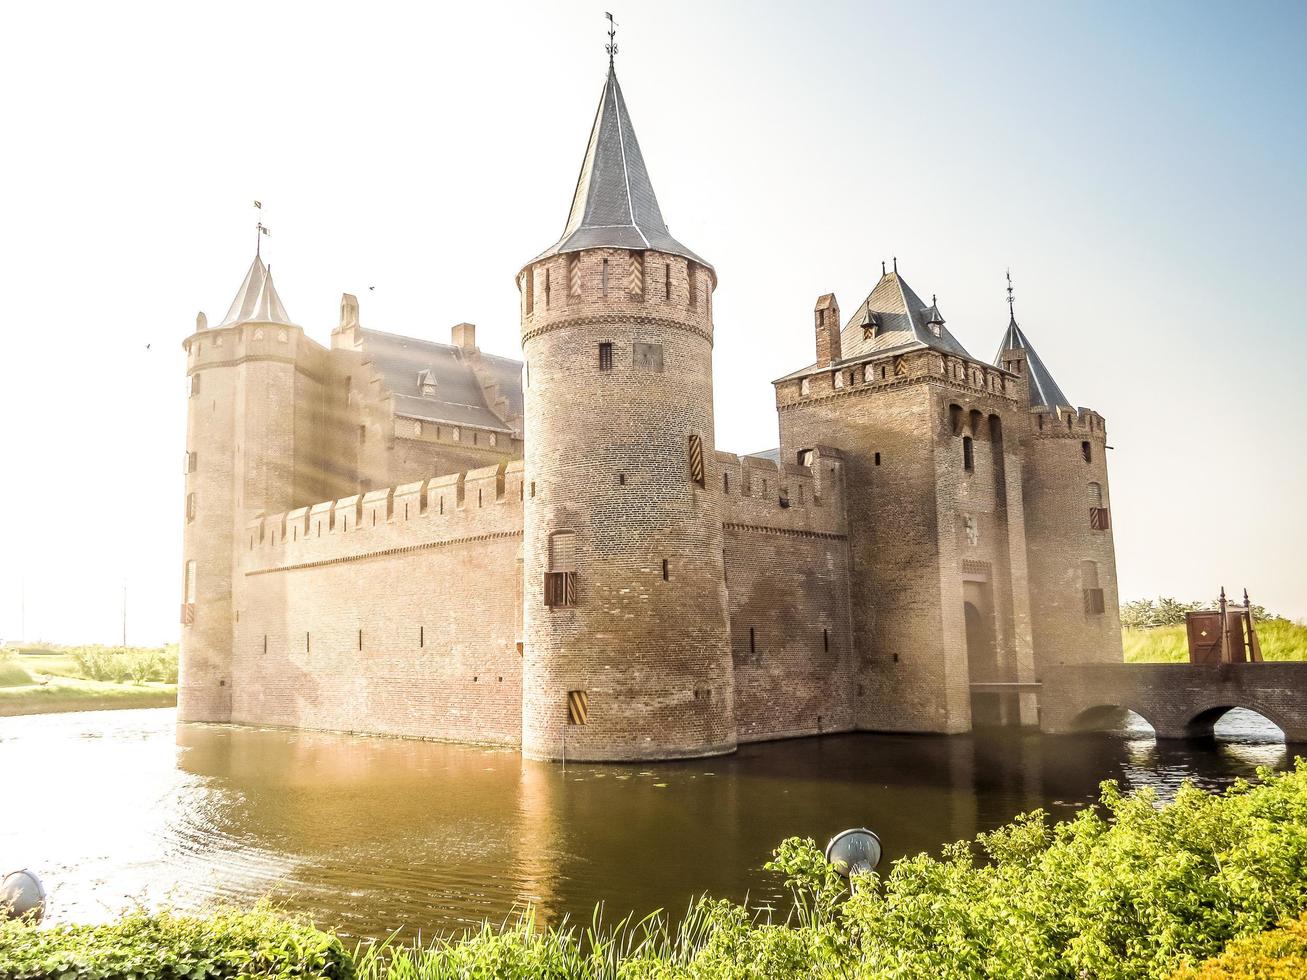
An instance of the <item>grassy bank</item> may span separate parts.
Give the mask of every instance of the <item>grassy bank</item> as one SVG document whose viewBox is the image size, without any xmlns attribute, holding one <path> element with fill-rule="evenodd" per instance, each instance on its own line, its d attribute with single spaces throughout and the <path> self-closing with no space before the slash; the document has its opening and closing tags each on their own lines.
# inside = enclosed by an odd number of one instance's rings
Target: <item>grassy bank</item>
<svg viewBox="0 0 1307 980">
<path fill-rule="evenodd" d="M 0 716 L 76 711 L 174 706 L 176 702 L 177 647 L 149 648 L 120 648 L 96 646 L 70 647 L 44 647 L 0 652 Z"/>
<path fill-rule="evenodd" d="M 348 948 L 340 939 L 265 907 L 200 916 L 134 913 L 108 926 L 0 926 L 0 976 L 31 980 L 158 978 L 312 977 L 369 980 L 552 978 L 559 980 L 678 980 L 798 978 L 1063 980 L 1296 975 L 1237 971 L 1240 957 L 1262 966 L 1302 954 L 1301 930 L 1292 921 L 1307 909 L 1307 763 L 1300 759 L 1294 772 L 1276 776 L 1263 769 L 1261 786 L 1241 784 L 1218 796 L 1185 786 L 1165 808 L 1148 792 L 1127 798 L 1105 783 L 1101 808 L 1087 808 L 1069 821 L 1050 825 L 1042 813 L 1027 814 L 994 832 L 946 848 L 940 857 L 923 855 L 898 861 L 883 878 L 865 877 L 851 897 L 812 841 L 785 841 L 767 867 L 785 878 L 792 899 L 788 916 L 705 897 L 674 921 L 660 914 L 610 925 L 538 927 L 529 912 L 513 922 L 429 942 Z"/>
<path fill-rule="evenodd" d="M 1123 630 L 1123 643 L 1126 662 L 1133 663 L 1188 662 L 1186 627 L 1182 624 L 1147 628 L 1127 628 Z M 1268 661 L 1296 661 L 1307 660 L 1307 626 L 1282 619 L 1273 619 L 1257 624 L 1257 632 L 1261 645 L 1264 659 Z"/>
</svg>

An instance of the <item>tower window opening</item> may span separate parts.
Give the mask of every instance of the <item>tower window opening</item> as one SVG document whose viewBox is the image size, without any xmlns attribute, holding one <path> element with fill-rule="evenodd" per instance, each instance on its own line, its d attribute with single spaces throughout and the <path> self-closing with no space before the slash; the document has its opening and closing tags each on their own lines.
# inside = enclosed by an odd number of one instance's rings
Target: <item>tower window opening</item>
<svg viewBox="0 0 1307 980">
<path fill-rule="evenodd" d="M 360 627 L 357 632 L 357 646 L 359 651 L 362 651 L 363 647 L 363 631 Z"/>
<path fill-rule="evenodd" d="M 359 443 L 363 443 L 366 441 L 367 429 L 366 425 L 358 425 L 358 439 Z"/>
<path fill-rule="evenodd" d="M 625 486 L 627 481 L 625 473 L 618 473 L 618 481 L 620 486 Z"/>
<path fill-rule="evenodd" d="M 874 452 L 874 466 L 881 466 L 881 452 Z"/>
<path fill-rule="evenodd" d="M 730 493 L 730 485 L 729 472 L 723 471 L 723 493 Z"/>
<path fill-rule="evenodd" d="M 568 270 L 568 279 L 567 288 L 569 298 L 581 296 L 581 283 L 580 258 L 578 254 L 573 253 L 568 259 L 567 272 Z"/>
<path fill-rule="evenodd" d="M 634 251 L 630 253 L 627 288 L 629 298 L 635 301 L 642 301 L 644 297 L 644 272 L 645 268 L 643 252 Z"/>
<path fill-rule="evenodd" d="M 424 642 L 425 638 L 424 633 L 424 626 L 419 625 L 419 647 L 421 648 L 425 646 Z"/>
<path fill-rule="evenodd" d="M 193 523 L 196 518 L 196 494 L 192 492 L 187 494 L 186 499 L 186 519 L 187 523 Z"/>
<path fill-rule="evenodd" d="M 267 653 L 268 643 L 268 639 L 267 634 L 264 634 L 262 640 L 262 651 L 265 656 Z"/>
<path fill-rule="evenodd" d="M 191 451 L 186 453 L 186 473 L 193 473 L 197 471 L 197 452 Z"/>
<path fill-rule="evenodd" d="M 1081 565 L 1082 589 L 1083 593 L 1085 615 L 1100 615 L 1105 612 L 1104 591 L 1100 586 L 1097 562 L 1090 560 L 1082 560 Z"/>
<path fill-rule="evenodd" d="M 613 344 L 610 342 L 601 342 L 598 346 L 598 367 L 601 372 L 608 372 L 612 371 L 613 365 Z"/>
<path fill-rule="evenodd" d="M 756 632 L 755 627 L 749 627 L 749 653 L 756 653 Z"/>
<path fill-rule="evenodd" d="M 829 638 L 829 632 L 828 628 L 823 628 L 823 646 L 824 652 L 829 652 L 830 647 Z"/>
<path fill-rule="evenodd" d="M 197 372 L 191 376 L 190 383 L 190 396 L 197 396 L 200 392 L 201 380 L 200 382 L 201 375 Z"/>
<path fill-rule="evenodd" d="M 548 566 L 549 570 L 545 573 L 544 592 L 545 605 L 549 607 L 567 607 L 576 605 L 576 556 L 575 533 L 570 531 L 557 531 L 549 537 Z"/>
<path fill-rule="evenodd" d="M 601 296 L 605 298 L 608 296 L 609 266 L 609 259 L 605 257 L 602 261 L 601 276 Z"/>
<path fill-rule="evenodd" d="M 1081 442 L 1081 454 L 1085 463 L 1092 463 L 1092 447 L 1090 441 L 1086 440 Z"/>
<path fill-rule="evenodd" d="M 551 285 L 550 270 L 546 267 L 544 274 L 544 298 L 546 310 L 550 307 L 551 294 Z"/>
<path fill-rule="evenodd" d="M 534 302 L 534 269 L 532 268 L 527 270 L 524 276 L 524 294 L 525 310 L 528 315 L 533 312 Z"/>
<path fill-rule="evenodd" d="M 671 300 L 671 278 L 670 263 L 664 263 L 664 300 L 670 302 Z"/>
<path fill-rule="evenodd" d="M 698 303 L 696 271 L 694 262 L 687 262 L 688 305 L 692 309 L 697 307 Z"/>
<path fill-rule="evenodd" d="M 972 436 L 964 436 L 962 441 L 963 451 L 963 463 L 965 472 L 974 472 L 974 446 Z"/>
<path fill-rule="evenodd" d="M 311 652 L 311 637 L 309 632 L 305 632 L 305 650 L 306 654 Z"/>
<path fill-rule="evenodd" d="M 669 560 L 665 557 L 662 561 L 662 579 L 665 581 L 669 581 Z"/>
</svg>

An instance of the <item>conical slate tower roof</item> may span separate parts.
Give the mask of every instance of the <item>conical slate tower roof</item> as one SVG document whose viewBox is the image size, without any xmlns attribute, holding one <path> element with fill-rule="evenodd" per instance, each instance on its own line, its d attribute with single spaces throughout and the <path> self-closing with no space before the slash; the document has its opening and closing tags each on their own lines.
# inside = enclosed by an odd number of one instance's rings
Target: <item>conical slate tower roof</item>
<svg viewBox="0 0 1307 980">
<path fill-rule="evenodd" d="M 276 291 L 269 269 L 257 254 L 220 327 L 225 327 L 247 322 L 262 322 L 291 325 L 291 321 Z"/>
<path fill-rule="evenodd" d="M 614 69 L 610 64 L 564 232 L 557 243 L 536 258 L 597 247 L 610 247 L 636 250 L 653 249 L 682 256 L 701 264 L 709 264 L 671 236 L 662 215 Z"/>
<path fill-rule="evenodd" d="M 994 360 L 995 366 L 1001 366 L 1002 355 L 1008 350 L 1023 350 L 1026 356 L 1028 389 L 1030 406 L 1036 408 L 1051 408 L 1073 405 L 1057 384 L 1049 371 L 1013 317 Z"/>
</svg>

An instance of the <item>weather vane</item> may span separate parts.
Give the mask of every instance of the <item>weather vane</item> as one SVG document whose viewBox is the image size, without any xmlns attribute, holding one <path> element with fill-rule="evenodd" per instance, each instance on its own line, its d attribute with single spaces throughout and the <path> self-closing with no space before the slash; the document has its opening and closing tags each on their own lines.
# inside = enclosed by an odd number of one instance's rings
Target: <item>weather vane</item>
<svg viewBox="0 0 1307 980">
<path fill-rule="evenodd" d="M 1006 273 L 1007 283 L 1007 289 L 1006 289 L 1010 314 L 1010 318 L 1014 321 L 1014 293 L 1009 268 Z"/>
<path fill-rule="evenodd" d="M 261 238 L 270 234 L 270 230 L 260 220 L 256 225 L 256 258 L 260 256 Z M 261 212 L 262 208 L 262 201 L 254 200 L 253 207 Z"/>
<path fill-rule="evenodd" d="M 609 42 L 606 46 L 606 50 L 609 55 L 610 61 L 610 69 L 613 65 L 614 57 L 618 51 L 618 46 L 615 40 L 616 27 L 617 27 L 611 12 L 606 12 L 605 15 L 610 24 L 608 32 Z"/>
</svg>

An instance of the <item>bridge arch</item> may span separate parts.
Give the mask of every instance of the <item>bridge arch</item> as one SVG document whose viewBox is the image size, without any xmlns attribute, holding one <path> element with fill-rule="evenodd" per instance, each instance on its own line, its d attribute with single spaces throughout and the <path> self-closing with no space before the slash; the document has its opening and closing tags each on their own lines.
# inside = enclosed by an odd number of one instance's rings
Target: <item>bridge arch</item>
<svg viewBox="0 0 1307 980">
<path fill-rule="evenodd" d="M 1184 729 L 1186 737 L 1215 738 L 1215 726 L 1230 710 L 1243 709 L 1257 714 L 1278 728 L 1283 737 L 1290 728 L 1283 716 L 1274 709 L 1261 704 L 1257 699 L 1245 698 L 1224 698 L 1216 699 L 1192 709 L 1184 723 Z"/>
<path fill-rule="evenodd" d="M 1129 715 L 1133 714 L 1148 725 L 1156 733 L 1156 723 L 1132 704 L 1104 703 L 1082 709 L 1072 718 L 1071 731 L 1081 733 L 1108 731 L 1122 731 L 1126 729 Z"/>
</svg>

